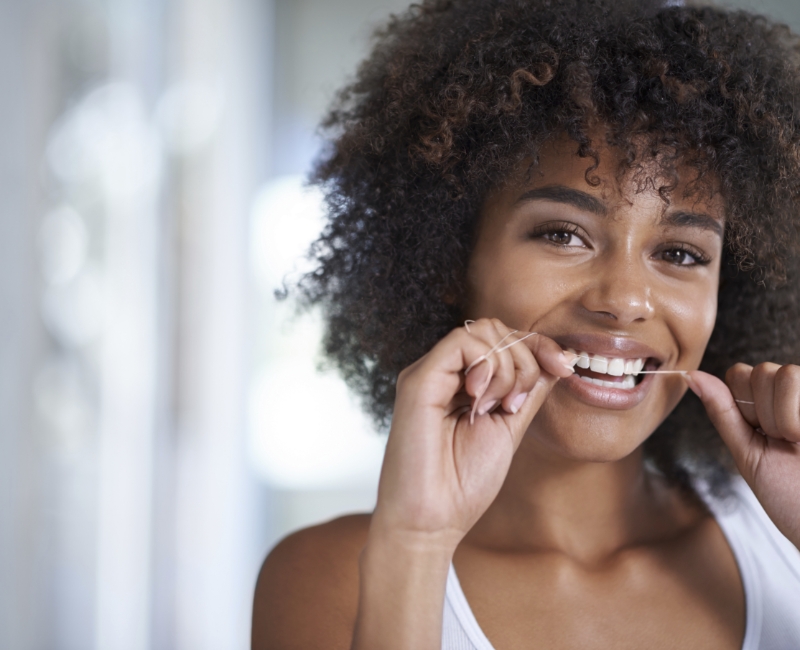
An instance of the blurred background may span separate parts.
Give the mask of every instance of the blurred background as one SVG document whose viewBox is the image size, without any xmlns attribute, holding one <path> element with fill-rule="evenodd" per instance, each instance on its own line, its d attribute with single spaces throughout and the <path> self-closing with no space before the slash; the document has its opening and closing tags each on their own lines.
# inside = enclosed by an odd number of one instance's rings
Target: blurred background
<svg viewBox="0 0 800 650">
<path fill-rule="evenodd" d="M 250 604 L 258 568 L 269 548 L 288 531 L 348 512 L 372 509 L 384 444 L 335 374 L 317 372 L 320 324 L 317 314 L 295 317 L 292 301 L 275 302 L 273 290 L 308 267 L 301 255 L 320 229 L 324 212 L 319 194 L 303 183 L 321 143 L 314 129 L 336 89 L 352 75 L 376 25 L 407 6 L 407 0 L 0 0 L 0 435 L 0 648 L 7 650 L 237 650 L 249 647 Z M 737 6 L 748 6 L 800 27 L 798 0 L 741 0 Z"/>
</svg>

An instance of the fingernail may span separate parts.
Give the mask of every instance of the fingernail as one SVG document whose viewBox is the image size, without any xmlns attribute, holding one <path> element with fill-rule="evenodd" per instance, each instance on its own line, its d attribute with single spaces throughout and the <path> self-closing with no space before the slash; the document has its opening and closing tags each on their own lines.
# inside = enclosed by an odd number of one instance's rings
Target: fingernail
<svg viewBox="0 0 800 650">
<path fill-rule="evenodd" d="M 497 400 L 491 400 L 480 407 L 478 411 L 478 415 L 484 415 L 492 409 L 498 403 Z"/>
<path fill-rule="evenodd" d="M 528 393 L 522 393 L 515 397 L 510 406 L 510 409 L 513 414 L 516 414 L 522 406 L 528 396 Z"/>
<path fill-rule="evenodd" d="M 558 356 L 558 360 L 566 366 L 573 366 L 577 363 L 580 358 L 578 355 L 568 350 L 563 350 Z"/>
<path fill-rule="evenodd" d="M 574 367 L 580 357 L 568 351 L 564 351 L 559 354 L 559 362 L 568 370 L 573 373 L 575 372 Z"/>
</svg>

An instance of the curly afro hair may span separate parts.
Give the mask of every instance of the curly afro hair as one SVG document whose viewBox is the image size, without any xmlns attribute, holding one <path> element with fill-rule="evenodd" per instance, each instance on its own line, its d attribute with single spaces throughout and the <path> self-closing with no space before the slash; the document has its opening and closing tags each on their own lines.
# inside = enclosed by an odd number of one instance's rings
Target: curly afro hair
<svg viewBox="0 0 800 650">
<path fill-rule="evenodd" d="M 330 141 L 311 178 L 324 189 L 329 210 L 328 225 L 310 251 L 318 266 L 299 285 L 301 304 L 322 306 L 326 321 L 324 352 L 382 427 L 391 419 L 396 376 L 464 320 L 465 272 L 484 198 L 525 161 L 535 160 L 544 141 L 566 134 L 587 161 L 586 181 L 593 183 L 598 157 L 591 136 L 600 130 L 607 143 L 624 153 L 621 174 L 657 159 L 663 178 L 675 178 L 677 164 L 688 164 L 714 183 L 726 204 L 726 231 L 717 323 L 701 368 L 718 376 L 737 361 L 792 363 L 800 359 L 797 201 L 800 196 L 800 41 L 787 27 L 743 11 L 632 0 L 427 0 L 396 16 L 377 34 L 374 49 L 351 84 L 342 91 L 323 125 Z M 674 484 L 688 487 L 696 476 L 722 489 L 733 469 L 726 451 L 696 398 L 689 394 L 644 444 L 647 459 Z M 659 187 L 665 202 L 675 184 Z"/>
</svg>

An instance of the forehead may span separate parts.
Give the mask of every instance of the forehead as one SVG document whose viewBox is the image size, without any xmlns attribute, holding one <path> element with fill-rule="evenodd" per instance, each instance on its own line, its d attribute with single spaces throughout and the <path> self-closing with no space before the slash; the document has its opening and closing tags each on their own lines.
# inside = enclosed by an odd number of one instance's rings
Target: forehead
<svg viewBox="0 0 800 650">
<path fill-rule="evenodd" d="M 564 187 L 577 189 L 597 199 L 610 211 L 634 207 L 663 214 L 670 210 L 691 208 L 709 214 L 724 225 L 725 219 L 725 204 L 715 179 L 708 177 L 701 178 L 694 167 L 669 160 L 666 156 L 638 153 L 638 160 L 631 163 L 626 161 L 625 152 L 606 145 L 594 145 L 598 157 L 583 157 L 578 154 L 578 143 L 565 136 L 547 142 L 541 147 L 537 160 L 527 159 L 517 168 L 505 184 L 489 197 L 497 199 L 502 195 L 505 200 L 513 201 L 527 190 L 546 187 Z"/>
</svg>

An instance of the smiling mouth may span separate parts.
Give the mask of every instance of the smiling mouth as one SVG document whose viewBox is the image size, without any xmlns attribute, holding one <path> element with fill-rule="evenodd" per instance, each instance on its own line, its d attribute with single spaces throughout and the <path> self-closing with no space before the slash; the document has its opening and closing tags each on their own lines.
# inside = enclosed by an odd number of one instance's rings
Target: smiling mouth
<svg viewBox="0 0 800 650">
<path fill-rule="evenodd" d="M 643 380 L 644 376 L 639 374 L 642 370 L 655 370 L 661 364 L 653 357 L 628 359 L 607 357 L 568 347 L 568 351 L 578 356 L 574 367 L 576 374 L 581 380 L 598 386 L 623 390 L 631 390 Z"/>
</svg>

